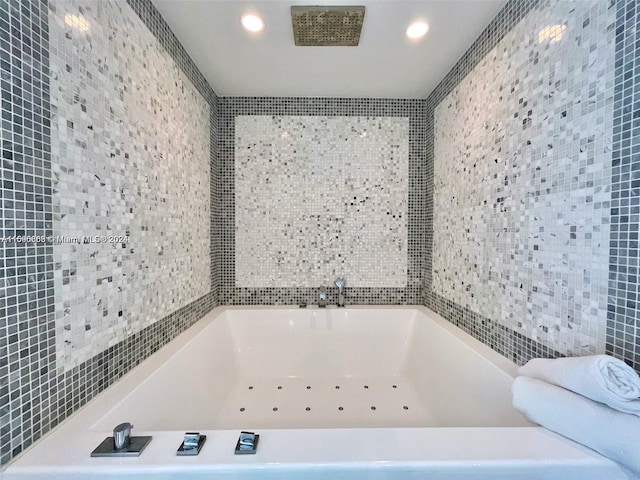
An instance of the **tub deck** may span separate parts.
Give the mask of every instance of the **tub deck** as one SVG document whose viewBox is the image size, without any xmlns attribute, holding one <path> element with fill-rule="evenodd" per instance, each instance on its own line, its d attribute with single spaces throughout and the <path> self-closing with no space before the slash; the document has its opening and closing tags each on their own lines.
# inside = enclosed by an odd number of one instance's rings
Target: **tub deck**
<svg viewBox="0 0 640 480">
<path fill-rule="evenodd" d="M 76 480 L 117 478 L 182 479 L 363 479 L 442 479 L 621 480 L 629 478 L 615 463 L 584 447 L 530 423 L 511 407 L 509 392 L 516 366 L 424 307 L 361 307 L 303 311 L 271 307 L 228 307 L 215 310 L 148 359 L 8 465 L 2 480 Z M 134 423 L 134 435 L 153 435 L 153 441 L 139 458 L 90 458 L 89 453 L 123 420 Z M 187 430 L 207 434 L 207 442 L 198 457 L 179 457 L 174 454 Z M 257 455 L 235 456 L 233 452 L 240 430 L 255 430 L 261 437 Z"/>
</svg>

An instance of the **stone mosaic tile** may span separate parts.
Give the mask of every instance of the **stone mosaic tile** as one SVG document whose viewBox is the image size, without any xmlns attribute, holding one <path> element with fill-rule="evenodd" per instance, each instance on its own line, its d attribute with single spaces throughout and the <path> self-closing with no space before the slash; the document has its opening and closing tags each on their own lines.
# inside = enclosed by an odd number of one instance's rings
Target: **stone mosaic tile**
<svg viewBox="0 0 640 480">
<path fill-rule="evenodd" d="M 639 279 L 640 257 L 638 246 L 640 227 L 640 126 L 638 120 L 640 116 L 640 7 L 637 1 L 629 0 L 615 1 L 616 17 L 615 40 L 615 90 L 613 102 L 614 127 L 613 131 L 611 193 L 610 259 L 607 322 L 607 352 L 624 359 L 640 371 L 640 285 Z"/>
<path fill-rule="evenodd" d="M 434 198 L 433 291 L 567 355 L 604 352 L 607 293 L 612 120 L 610 107 L 613 94 L 613 14 L 607 3 L 595 1 L 574 3 L 552 1 L 534 9 L 492 49 L 434 110 Z M 556 25 L 562 37 L 541 38 L 549 25 Z"/>
<path fill-rule="evenodd" d="M 236 167 L 238 163 L 236 156 L 236 118 L 263 116 L 289 121 L 294 117 L 308 117 L 310 122 L 344 122 L 349 133 L 352 124 L 360 118 L 376 119 L 386 117 L 408 119 L 408 161 L 406 239 L 406 277 L 394 284 L 395 280 L 389 278 L 370 283 L 375 286 L 354 286 L 352 281 L 358 277 L 347 276 L 346 304 L 418 304 L 423 262 L 425 257 L 421 213 L 426 199 L 424 159 L 424 100 L 309 98 L 220 98 L 220 128 L 219 137 L 221 209 L 221 276 L 220 303 L 237 304 L 318 304 L 318 287 L 325 283 L 328 287 L 329 303 L 335 303 L 335 288 L 331 287 L 335 278 L 332 273 L 312 281 L 311 286 L 304 286 L 306 279 L 298 275 L 299 284 L 283 284 L 281 279 L 272 278 L 260 286 L 242 287 L 237 280 L 238 267 L 236 219 Z M 307 246 L 324 241 L 317 231 L 291 239 L 296 248 L 302 242 Z M 313 200 L 319 209 L 334 203 L 323 201 L 333 193 L 324 188 L 314 190 L 319 198 Z M 376 266 L 372 265 L 364 278 L 369 279 L 376 275 Z M 303 195 L 308 195 L 310 188 L 306 190 L 294 185 L 289 187 Z M 378 264 L 383 260 L 378 256 L 374 258 Z M 270 127 L 259 135 L 265 135 L 270 131 Z M 294 267 L 289 275 L 297 275 Z M 240 261 L 247 261 L 246 256 L 241 256 Z M 372 216 L 367 214 L 367 224 Z M 345 265 L 351 259 L 345 258 Z M 292 255 L 298 255 L 290 249 Z"/>
<path fill-rule="evenodd" d="M 210 151 L 209 105 L 131 9 L 117 2 L 67 1 L 50 5 L 51 98 L 52 110 L 52 159 L 54 179 L 54 236 L 81 240 L 79 244 L 60 241 L 54 246 L 58 368 L 69 369 L 210 291 L 209 204 L 209 171 Z M 85 23 L 68 25 L 71 14 Z"/>
<path fill-rule="evenodd" d="M 615 76 L 614 81 L 613 124 L 611 196 L 610 209 L 610 246 L 606 346 L 606 352 L 623 359 L 640 371 L 640 358 L 638 354 L 638 340 L 637 321 L 640 317 L 636 302 L 638 285 L 636 260 L 637 232 L 638 197 L 633 172 L 639 156 L 635 154 L 633 138 L 633 115 L 637 107 L 633 100 L 634 85 L 638 84 L 640 76 L 634 68 L 638 46 L 634 43 L 638 22 L 637 2 L 630 0 L 608 0 L 607 7 L 616 11 L 615 27 Z M 508 33 L 535 7 L 539 10 L 549 8 L 552 3 L 535 0 L 522 0 L 509 2 L 427 99 L 425 123 L 426 131 L 426 211 L 422 217 L 424 221 L 425 252 L 423 281 L 420 301 L 506 356 L 520 363 L 541 355 L 553 357 L 561 354 L 537 341 L 522 336 L 510 328 L 497 324 L 494 320 L 462 307 L 451 300 L 438 295 L 432 288 L 433 283 L 431 246 L 433 242 L 433 110 L 495 46 Z M 502 342 L 493 342 L 484 328 L 476 328 L 476 322 L 491 326 L 489 330 L 503 327 L 505 334 Z M 587 27 L 591 20 L 583 17 L 582 21 Z"/>
<path fill-rule="evenodd" d="M 40 239 L 51 234 L 52 220 L 51 155 L 50 150 L 49 57 L 47 37 L 48 10 L 46 4 L 38 0 L 0 1 L 0 83 L 2 107 L 0 137 L 1 154 L 0 181 L 0 255 L 0 464 L 4 464 L 29 444 L 34 436 L 38 436 L 42 428 L 36 405 L 39 399 L 37 392 L 46 388 L 47 377 L 55 366 L 54 311 L 52 247 Z"/>
<path fill-rule="evenodd" d="M 54 249 L 60 245 L 52 241 L 35 240 L 0 243 L 0 437 L 0 463 L 4 464 L 155 351 L 194 323 L 218 304 L 218 292 L 210 291 L 182 307 L 172 305 L 170 313 L 109 347 L 96 343 L 93 349 L 85 348 L 82 354 L 90 358 L 64 371 L 62 362 L 57 362 L 54 282 L 65 288 L 82 282 L 79 272 L 88 264 L 86 258 L 72 266 L 68 257 L 69 267 L 58 271 L 54 281 Z M 49 41 L 49 11 L 79 4 L 61 1 L 25 0 L 19 2 L 0 0 L 0 79 L 3 112 L 1 136 L 3 161 L 0 188 L 3 239 L 12 235 L 45 237 L 53 235 L 53 180 L 59 181 L 52 171 L 51 152 Z M 169 106 L 175 113 L 196 97 L 194 90 L 173 67 L 177 65 L 210 106 L 208 114 L 201 100 L 197 100 L 203 112 L 202 119 L 209 118 L 209 132 L 203 132 L 208 149 L 209 176 L 203 175 L 202 205 L 220 204 L 217 149 L 218 99 L 149 0 L 104 3 L 90 2 L 91 6 L 115 9 L 123 16 L 112 20 L 120 27 L 125 23 L 136 30 L 133 37 L 138 38 L 148 28 L 156 37 L 147 39 L 158 52 L 149 51 L 149 58 L 157 60 L 157 53 L 163 48 L 176 63 L 172 66 L 161 53 L 163 72 L 156 78 L 170 81 L 179 80 L 180 93 L 165 104 L 157 105 L 161 115 Z M 107 82 L 83 98 L 97 98 L 106 86 L 121 81 L 118 77 L 106 78 L 87 68 L 87 51 L 72 49 L 64 59 L 76 74 L 81 70 L 86 82 L 81 82 L 66 108 L 74 125 L 62 125 L 56 134 L 64 134 L 72 154 L 88 139 L 80 136 L 76 128 L 94 120 L 94 135 L 98 135 L 95 125 L 112 125 L 111 110 L 97 108 L 97 102 L 80 102 L 81 94 L 97 78 Z M 95 227 L 101 221 L 119 227 L 130 220 L 131 212 L 116 217 L 122 202 L 134 201 L 135 195 L 128 197 L 94 195 L 100 202 L 100 210 L 91 207 L 81 221 Z M 83 201 L 104 187 L 96 184 L 98 179 L 89 177 L 78 196 L 69 197 L 57 207 L 85 209 Z M 111 187 L 117 182 L 123 183 L 120 161 L 123 157 L 116 152 L 116 157 L 106 156 L 103 164 L 109 171 L 100 179 Z M 93 267 L 111 269 L 101 271 L 114 282 L 124 268 L 106 257 L 104 262 Z M 213 221 L 206 231 L 206 257 L 218 255 L 213 238 L 219 237 Z M 210 270 L 202 269 L 203 279 L 220 278 L 220 266 L 212 260 Z M 114 126 L 114 138 L 126 131 L 124 124 Z M 127 4 L 131 6 L 145 24 L 138 24 Z M 158 199 L 173 191 L 169 185 L 167 191 L 157 190 Z M 157 187 L 162 183 L 150 177 L 148 185 Z M 113 253 L 135 259 L 137 253 Z M 131 79 L 122 74 L 122 89 Z M 170 82 L 165 93 L 170 93 L 177 85 Z M 177 132 L 175 140 L 184 141 L 183 132 Z M 115 92 L 113 102 L 118 103 L 120 92 Z M 113 146 L 107 143 L 104 151 L 110 153 Z M 122 39 L 132 32 L 120 31 Z M 104 287 L 95 283 L 94 292 Z M 159 219 L 142 215 L 147 221 Z M 129 322 L 123 311 L 122 322 Z M 106 296 L 108 302 L 119 297 Z M 184 256 L 177 261 L 187 264 Z M 150 247 L 145 242 L 138 247 Z"/>
<path fill-rule="evenodd" d="M 407 278 L 407 215 L 409 118 L 399 117 L 254 116 L 239 116 L 235 118 L 236 287 L 316 287 L 331 285 L 336 277 L 345 276 L 352 287 L 405 287 Z"/>
<path fill-rule="evenodd" d="M 407 288 L 371 287 L 347 288 L 347 303 L 416 303 L 420 301 L 519 364 L 535 356 L 560 356 L 547 337 L 535 340 L 506 325 L 436 293 L 433 288 L 433 110 L 533 8 L 541 12 L 553 7 L 554 2 L 531 0 L 511 0 L 425 102 L 411 100 L 258 98 L 218 99 L 149 0 L 126 1 L 210 106 L 210 272 L 212 291 L 105 350 L 58 376 L 56 368 L 52 245 L 1 245 L 0 309 L 0 460 L 3 464 L 206 313 L 222 299 L 225 303 L 272 304 L 313 303 L 318 300 L 316 288 L 235 288 L 234 120 L 237 115 L 409 116 L 409 162 L 407 226 Z M 13 233 L 51 234 L 52 222 L 48 48 L 48 11 L 45 0 L 0 1 L 0 82 L 3 102 L 2 129 L 3 181 L 0 185 L 4 236 Z M 637 294 L 638 189 L 636 103 L 638 79 L 636 33 L 639 27 L 635 0 L 607 0 L 603 3 L 616 10 L 611 195 L 611 212 L 606 350 L 640 369 Z M 517 41 L 506 53 L 522 48 Z M 329 291 L 329 302 L 335 303 L 335 292 Z M 123 1 L 114 3 L 128 13 Z M 581 18 L 587 28 L 592 18 Z M 62 279 L 72 277 L 70 268 Z"/>
</svg>

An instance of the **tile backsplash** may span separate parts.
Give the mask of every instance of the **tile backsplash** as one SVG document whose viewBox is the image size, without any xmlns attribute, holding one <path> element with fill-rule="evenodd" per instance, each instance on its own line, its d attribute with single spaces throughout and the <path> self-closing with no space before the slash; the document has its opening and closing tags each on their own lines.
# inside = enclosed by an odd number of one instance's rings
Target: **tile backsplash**
<svg viewBox="0 0 640 480">
<path fill-rule="evenodd" d="M 337 276 L 347 277 L 349 287 L 407 287 L 407 226 L 409 131 L 409 119 L 405 117 L 249 116 L 237 116 L 235 120 L 236 282 L 237 287 L 317 287 L 331 285 Z"/>
</svg>

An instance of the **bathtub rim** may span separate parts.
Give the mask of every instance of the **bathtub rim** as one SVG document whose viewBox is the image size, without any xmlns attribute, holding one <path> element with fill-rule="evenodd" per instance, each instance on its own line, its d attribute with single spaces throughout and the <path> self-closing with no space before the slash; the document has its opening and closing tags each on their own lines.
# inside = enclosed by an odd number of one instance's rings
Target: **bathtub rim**
<svg viewBox="0 0 640 480">
<path fill-rule="evenodd" d="M 537 465 L 541 460 L 548 460 L 549 465 L 579 465 L 588 468 L 620 469 L 614 462 L 585 447 L 538 426 L 526 427 L 450 427 L 354 428 L 347 429 L 357 444 L 368 444 L 373 430 L 395 437 L 414 435 L 427 439 L 444 434 L 450 438 L 451 449 L 434 458 L 415 448 L 405 448 L 400 452 L 395 446 L 390 458 L 382 460 L 371 457 L 365 452 L 354 458 L 332 460 L 331 451 L 309 456 L 301 455 L 292 461 L 284 461 L 279 450 L 274 454 L 253 457 L 254 462 L 238 462 L 232 457 L 228 457 L 221 445 L 208 445 L 210 454 L 198 457 L 210 463 L 192 465 L 170 453 L 178 447 L 181 433 L 176 431 L 134 431 L 135 435 L 152 434 L 154 439 L 143 456 L 117 463 L 110 459 L 89 458 L 89 453 L 109 432 L 92 430 L 92 425 L 122 397 L 121 393 L 129 391 L 182 349 L 225 311 L 300 310 L 297 306 L 234 306 L 217 306 L 190 327 L 143 361 L 5 465 L 0 471 L 8 480 L 19 479 L 23 475 L 66 472 L 70 475 L 86 475 L 97 470 L 116 468 L 122 473 L 132 472 L 151 473 L 159 468 L 195 470 L 204 468 L 211 473 L 238 469 L 239 475 L 248 469 L 278 467 L 291 464 L 292 468 L 337 467 L 380 464 L 390 467 L 413 465 L 417 468 L 452 465 L 461 466 L 473 464 Z M 356 310 L 415 310 L 423 313 L 439 326 L 462 341 L 466 347 L 476 351 L 505 374 L 513 378 L 517 369 L 515 364 L 424 306 L 361 305 L 345 307 Z M 270 436 L 276 448 L 280 438 L 288 438 L 292 435 L 312 437 L 319 446 L 333 444 L 326 439 L 340 429 L 277 429 L 258 432 Z M 238 430 L 201 430 L 210 438 L 237 438 Z M 459 445 L 470 438 L 485 439 L 470 451 L 460 451 Z M 524 455 L 518 445 L 523 438 L 537 449 Z M 69 463 L 68 447 L 84 453 L 73 453 L 79 462 Z M 73 439 L 63 445 L 54 441 L 57 435 Z M 159 458 L 156 451 L 164 447 L 164 455 Z M 492 444 L 498 433 L 503 440 Z M 69 435 L 73 432 L 85 432 L 78 435 Z"/>
</svg>

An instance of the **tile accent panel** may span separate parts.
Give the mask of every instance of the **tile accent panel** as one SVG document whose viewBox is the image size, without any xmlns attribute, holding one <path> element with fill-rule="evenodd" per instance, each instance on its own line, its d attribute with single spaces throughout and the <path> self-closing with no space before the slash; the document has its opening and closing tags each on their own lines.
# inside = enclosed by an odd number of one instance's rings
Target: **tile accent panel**
<svg viewBox="0 0 640 480">
<path fill-rule="evenodd" d="M 408 121 L 408 180 L 407 209 L 406 272 L 403 279 L 380 280 L 381 276 L 373 266 L 371 272 L 364 272 L 351 278 L 345 274 L 347 283 L 347 304 L 417 304 L 424 254 L 420 233 L 420 213 L 426 197 L 423 158 L 424 146 L 423 109 L 424 101 L 418 100 L 299 98 L 233 98 L 220 98 L 220 151 L 222 196 L 223 200 L 222 275 L 221 304 L 317 304 L 319 287 L 325 284 L 328 288 L 328 302 L 337 302 L 337 290 L 333 285 L 333 272 L 331 268 L 316 278 L 302 275 L 295 276 L 296 286 L 288 280 L 264 277 L 258 282 L 247 285 L 249 274 L 249 262 L 239 267 L 237 263 L 237 228 L 244 228 L 245 219 L 236 224 L 236 210 L 252 208 L 252 204 L 235 205 L 238 198 L 245 198 L 236 189 L 238 163 L 236 139 L 241 137 L 236 132 L 237 119 L 247 116 L 251 118 L 264 117 L 268 124 L 251 134 L 265 137 L 273 134 L 273 122 L 285 122 L 293 129 L 302 116 L 315 128 L 330 124 L 334 129 L 347 129 L 343 134 L 347 134 L 361 122 L 374 122 L 384 118 L 386 122 Z M 303 246 L 313 245 L 329 233 L 326 227 L 295 238 L 294 257 L 300 254 Z M 333 190 L 328 186 L 320 191 L 314 186 L 318 199 L 331 196 Z M 308 151 L 314 147 L 309 134 L 299 145 Z M 377 245 L 371 255 L 381 255 L 388 250 Z M 312 262 L 313 258 L 302 255 L 300 259 Z M 349 255 L 349 251 L 341 252 L 337 249 L 334 254 Z M 292 162 L 302 156 L 291 155 Z M 296 275 L 292 266 L 289 274 Z M 344 274 L 336 270 L 335 276 Z M 240 165 L 239 175 L 244 171 Z"/>
<path fill-rule="evenodd" d="M 265 287 L 276 285 L 287 288 L 331 285 L 337 276 L 345 276 L 352 287 L 407 287 L 407 211 L 409 119 L 405 117 L 252 116 L 239 116 L 235 118 L 236 282 L 237 287 Z"/>
<path fill-rule="evenodd" d="M 199 217 L 204 224 L 204 268 L 200 275 L 206 287 L 199 298 L 181 299 L 146 327 L 144 320 L 127 332 L 127 337 L 115 343 L 88 349 L 65 368 L 56 356 L 56 325 L 54 311 L 54 250 L 60 246 L 52 241 L 29 244 L 3 244 L 3 274 L 0 323 L 0 461 L 4 464 L 147 357 L 198 320 L 219 303 L 213 279 L 219 277 L 219 249 L 213 239 L 215 210 L 209 205 L 220 205 L 215 196 L 219 189 L 218 163 L 216 155 L 217 97 L 149 0 L 131 0 L 128 5 L 122 2 L 100 2 L 100 8 L 111 8 L 119 12 L 111 19 L 119 28 L 120 39 L 137 37 L 150 30 L 154 36 L 136 44 L 136 53 L 127 60 L 133 63 L 145 44 L 149 59 L 160 57 L 163 70 L 156 78 L 169 82 L 166 92 L 176 87 L 174 80 L 179 80 L 179 95 L 155 107 L 162 112 L 201 95 L 199 111 L 207 115 L 201 119 L 210 130 L 201 134 L 207 147 L 200 181 L 201 211 L 209 211 L 206 217 Z M 12 118 L 3 118 L 2 140 L 3 160 L 2 208 L 3 236 L 15 234 L 53 235 L 52 177 L 51 148 L 49 117 L 49 13 L 53 19 L 64 7 L 75 6 L 83 16 L 90 8 L 80 10 L 77 2 L 35 0 L 18 2 L 0 0 L 0 28 L 12 35 L 0 39 L 3 102 L 12 102 Z M 71 93 L 65 108 L 78 115 L 72 119 L 74 132 L 78 125 L 87 127 L 92 120 L 95 128 L 109 123 L 112 112 L 107 109 L 97 110 L 99 94 L 111 82 L 123 82 L 113 96 L 115 104 L 133 84 L 127 75 L 103 78 L 87 66 L 88 59 L 83 52 L 70 49 L 64 63 L 86 75 L 87 82 Z M 108 222 L 119 227 L 139 217 L 132 212 L 116 215 L 119 202 L 134 202 L 134 194 L 101 199 L 103 208 L 83 219 L 89 226 Z M 104 183 L 114 186 L 125 163 L 116 150 L 126 151 L 128 146 L 117 145 L 106 137 L 104 165 L 108 165 Z M 66 136 L 71 152 L 90 144 L 88 132 L 85 138 Z M 149 156 L 131 151 L 128 159 L 142 167 Z M 121 274 L 119 265 L 104 264 L 114 282 Z M 122 111 L 118 113 L 123 125 L 110 134 L 118 135 L 130 128 Z M 179 274 L 190 252 L 177 259 L 172 275 Z M 98 90 L 83 95 L 90 81 L 105 81 Z M 55 123 L 59 134 L 68 134 L 71 125 Z M 98 179 L 84 179 L 88 193 Z M 157 189 L 159 201 L 172 187 L 166 184 L 166 190 Z M 23 175 L 17 182 L 7 183 L 8 175 Z M 79 275 L 80 268 L 76 264 L 76 274 L 62 275 L 63 281 Z M 62 200 L 60 207 L 69 208 L 74 204 Z M 161 127 L 171 132 L 171 122 Z M 102 16 L 95 26 L 104 27 Z M 130 6 L 144 22 L 135 18 Z M 164 54 L 170 53 L 174 66 Z M 86 2 L 93 8 L 97 2 Z M 92 99 L 83 104 L 81 98 Z M 7 74 L 11 65 L 13 76 Z M 146 226 L 156 226 L 147 220 Z M 79 42 L 76 47 L 87 47 Z"/>
</svg>

